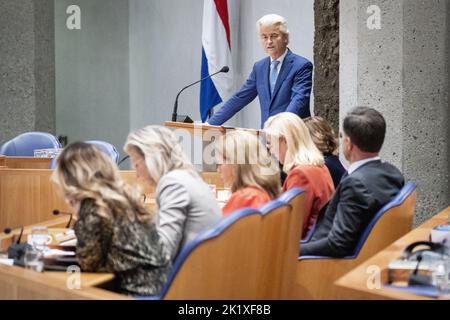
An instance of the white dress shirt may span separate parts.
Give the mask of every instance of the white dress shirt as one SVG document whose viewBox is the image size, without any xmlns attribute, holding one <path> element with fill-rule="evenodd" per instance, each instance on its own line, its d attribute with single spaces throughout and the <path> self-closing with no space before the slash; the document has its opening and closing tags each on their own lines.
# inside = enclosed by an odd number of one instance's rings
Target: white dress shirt
<svg viewBox="0 0 450 320">
<path fill-rule="evenodd" d="M 360 160 L 351 164 L 347 170 L 348 174 L 349 175 L 355 171 L 360 167 L 365 164 L 369 162 L 380 160 L 382 159 L 378 156 L 376 157 L 369 158 L 361 160 Z"/>
</svg>

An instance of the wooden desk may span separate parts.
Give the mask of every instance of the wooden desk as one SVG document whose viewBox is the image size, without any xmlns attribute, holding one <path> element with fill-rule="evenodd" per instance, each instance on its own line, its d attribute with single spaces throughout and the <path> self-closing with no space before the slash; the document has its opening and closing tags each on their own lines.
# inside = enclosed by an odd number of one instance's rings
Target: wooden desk
<svg viewBox="0 0 450 320">
<path fill-rule="evenodd" d="M 224 189 L 224 185 L 221 179 L 219 174 L 216 172 L 203 172 L 202 175 L 203 180 L 208 184 L 216 185 L 216 189 Z"/>
<path fill-rule="evenodd" d="M 212 136 L 223 135 L 228 131 L 235 130 L 242 130 L 250 132 L 260 136 L 261 131 L 253 129 L 243 128 L 230 128 L 222 126 L 215 126 L 196 123 L 187 123 L 166 121 L 164 125 L 169 128 L 177 130 L 186 130 L 192 135 L 200 136 L 201 135 L 204 141 L 211 141 Z"/>
<path fill-rule="evenodd" d="M 7 227 L 13 227 L 33 224 L 54 218 L 52 211 L 56 209 L 67 212 L 69 209 L 58 189 L 50 180 L 52 170 L 46 169 L 0 169 L 0 231 Z M 204 179 L 211 184 L 216 184 L 219 190 L 223 185 L 217 173 L 204 173 Z M 121 171 L 121 174 L 125 181 L 131 185 L 137 185 L 136 176 L 135 171 Z M 142 191 L 150 201 L 146 207 L 150 209 L 154 208 L 154 204 L 151 200 L 154 191 L 147 187 L 141 187 Z"/>
<path fill-rule="evenodd" d="M 0 299 L 129 299 L 129 297 L 99 288 L 104 284 L 114 279 L 114 275 L 110 273 L 83 273 L 75 274 L 66 272 L 46 271 L 40 273 L 27 270 L 21 267 L 13 266 L 0 265 Z M 54 235 L 69 230 L 61 226 L 67 224 L 68 217 L 61 217 L 56 219 L 50 220 L 36 225 L 44 225 L 49 227 L 49 234 Z M 9 241 L 14 240 L 19 230 L 12 234 L 6 235 L 0 233 L 0 243 L 5 244 Z M 21 241 L 25 243 L 27 236 L 34 225 L 24 227 L 24 234 Z M 78 289 L 69 289 L 68 283 L 74 284 L 74 280 L 79 280 L 80 285 Z M 55 239 L 53 244 L 60 244 Z"/>
<path fill-rule="evenodd" d="M 43 221 L 49 220 L 53 218 L 52 212 L 55 208 L 64 212 L 69 210 L 63 198 L 57 191 L 57 187 L 53 185 L 50 180 L 51 170 L 45 169 L 0 169 L 0 231 L 7 227 L 11 227 L 25 225 L 29 225 Z"/>
<path fill-rule="evenodd" d="M 52 299 L 50 300 L 62 299 L 66 300 L 79 299 L 88 300 L 86 299 L 116 300 L 131 299 L 131 297 L 119 294 L 96 287 L 110 280 L 112 276 L 105 276 L 105 274 L 85 273 L 81 273 L 80 278 L 81 285 L 79 289 L 69 289 L 67 285 L 70 280 L 69 277 L 73 276 L 66 273 L 45 272 L 41 273 L 31 271 L 20 267 L 0 265 L 0 299 L 5 300 L 37 300 Z"/>
<path fill-rule="evenodd" d="M 368 271 L 374 267 L 378 267 L 380 271 L 381 283 L 386 285 L 387 279 L 387 269 L 390 262 L 396 259 L 398 259 L 406 246 L 416 241 L 427 241 L 431 230 L 435 226 L 447 223 L 450 212 L 450 206 L 437 215 L 395 242 L 384 250 L 380 252 L 350 272 L 339 279 L 335 283 L 340 289 L 339 297 L 343 299 L 414 299 L 428 299 L 425 297 L 419 296 L 393 289 L 381 287 L 380 289 L 370 289 L 367 284 L 374 275 Z"/>
<path fill-rule="evenodd" d="M 48 169 L 53 158 L 46 158 L 24 157 L 11 157 L 7 156 L 9 157 L 5 157 L 5 165 L 7 168 L 16 169 Z"/>
<path fill-rule="evenodd" d="M 0 156 L 0 168 L 5 167 L 6 167 L 6 157 L 1 155 Z"/>
<path fill-rule="evenodd" d="M 54 218 L 50 220 L 37 223 L 32 226 L 25 226 L 22 237 L 22 242 L 26 241 L 27 234 L 30 233 L 33 226 L 45 226 L 51 228 L 57 232 L 63 228 L 65 231 L 70 218 L 69 216 L 62 216 L 57 218 Z M 6 252 L 7 248 L 14 242 L 16 241 L 20 233 L 20 229 L 14 229 L 11 233 L 7 234 L 0 232 L 0 252 Z"/>
<path fill-rule="evenodd" d="M 46 169 L 8 169 L 0 169 L 0 231 L 7 227 L 12 227 L 24 225 L 29 225 L 54 218 L 52 211 L 56 209 L 63 211 L 70 211 L 58 189 L 50 180 L 52 170 Z M 130 185 L 137 185 L 135 171 L 120 171 L 123 177 Z M 142 191 L 150 196 L 148 188 Z"/>
</svg>

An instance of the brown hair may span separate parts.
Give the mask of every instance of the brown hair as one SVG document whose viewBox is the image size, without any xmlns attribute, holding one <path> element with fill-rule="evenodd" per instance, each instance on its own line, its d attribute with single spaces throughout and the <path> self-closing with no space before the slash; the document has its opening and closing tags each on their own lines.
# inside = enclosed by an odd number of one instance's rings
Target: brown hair
<svg viewBox="0 0 450 320">
<path fill-rule="evenodd" d="M 334 131 L 329 122 L 321 117 L 316 116 L 314 117 L 306 118 L 304 121 L 310 132 L 313 140 L 316 145 L 320 151 L 324 154 L 330 154 L 337 155 L 338 151 L 338 139 Z"/>
<path fill-rule="evenodd" d="M 141 202 L 139 192 L 124 182 L 121 176 L 118 168 L 107 155 L 91 144 L 80 142 L 76 142 L 71 144 L 64 149 L 58 158 L 56 168 L 52 175 L 52 181 L 60 187 L 65 196 L 78 201 L 86 199 L 93 199 L 98 209 L 98 214 L 103 217 L 108 219 L 112 219 L 114 213 L 125 213 L 132 222 L 136 216 L 139 221 L 149 220 L 153 217 L 145 208 Z"/>
</svg>

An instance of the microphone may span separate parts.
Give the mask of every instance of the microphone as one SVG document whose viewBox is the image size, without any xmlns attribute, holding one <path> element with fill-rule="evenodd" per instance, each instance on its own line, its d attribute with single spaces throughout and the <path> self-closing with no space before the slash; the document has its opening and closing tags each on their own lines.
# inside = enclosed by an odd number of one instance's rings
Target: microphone
<svg viewBox="0 0 450 320">
<path fill-rule="evenodd" d="M 72 213 L 68 212 L 64 212 L 57 209 L 56 209 L 52 211 L 53 215 L 55 215 L 55 216 L 60 214 L 69 215 L 70 217 L 68 224 L 67 223 L 66 228 L 70 228 L 70 225 L 72 221 Z"/>
<path fill-rule="evenodd" d="M 419 274 L 418 275 L 419 266 L 423 259 L 423 257 L 420 253 L 417 257 L 417 264 L 415 269 L 408 279 L 408 286 L 430 286 L 431 284 L 431 280 L 430 276 Z"/>
<path fill-rule="evenodd" d="M 21 230 L 18 238 L 16 242 L 16 244 L 20 244 L 20 241 L 23 234 L 24 228 L 25 227 L 21 226 L 19 227 L 11 228 L 9 227 L 5 228 L 4 231 L 5 234 L 10 234 L 13 230 L 18 229 L 20 228 Z"/>
<path fill-rule="evenodd" d="M 131 157 L 128 155 L 126 156 L 119 161 L 117 165 L 119 166 L 125 161 Z"/>
<path fill-rule="evenodd" d="M 188 88 L 215 75 L 219 73 L 228 73 L 230 69 L 229 68 L 228 66 L 224 66 L 222 69 L 206 77 L 187 86 L 180 90 L 176 97 L 174 105 L 174 107 L 172 115 L 172 121 L 174 122 L 178 122 L 193 123 L 193 121 L 189 116 L 183 115 L 178 116 L 177 114 L 178 106 L 178 99 L 181 93 Z"/>
</svg>

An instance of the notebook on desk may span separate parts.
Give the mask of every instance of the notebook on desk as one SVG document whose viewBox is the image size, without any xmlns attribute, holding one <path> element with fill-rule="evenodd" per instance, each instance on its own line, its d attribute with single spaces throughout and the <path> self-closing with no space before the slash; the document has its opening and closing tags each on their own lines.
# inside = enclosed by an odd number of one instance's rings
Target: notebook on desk
<svg viewBox="0 0 450 320">
<path fill-rule="evenodd" d="M 47 271 L 67 271 L 68 267 L 75 266 L 79 267 L 78 259 L 74 256 L 56 256 L 58 257 L 46 258 L 43 259 L 44 263 L 44 270 Z"/>
<path fill-rule="evenodd" d="M 62 241 L 58 244 L 61 246 L 65 247 L 69 247 L 76 246 L 77 242 L 77 239 L 75 238 L 73 239 L 68 240 L 64 241 Z"/>
<path fill-rule="evenodd" d="M 44 270 L 51 271 L 67 271 L 68 266 L 79 266 L 78 260 L 77 260 L 75 251 L 76 246 L 50 245 L 48 250 L 44 253 L 44 259 L 43 257 L 44 265 Z"/>
</svg>

